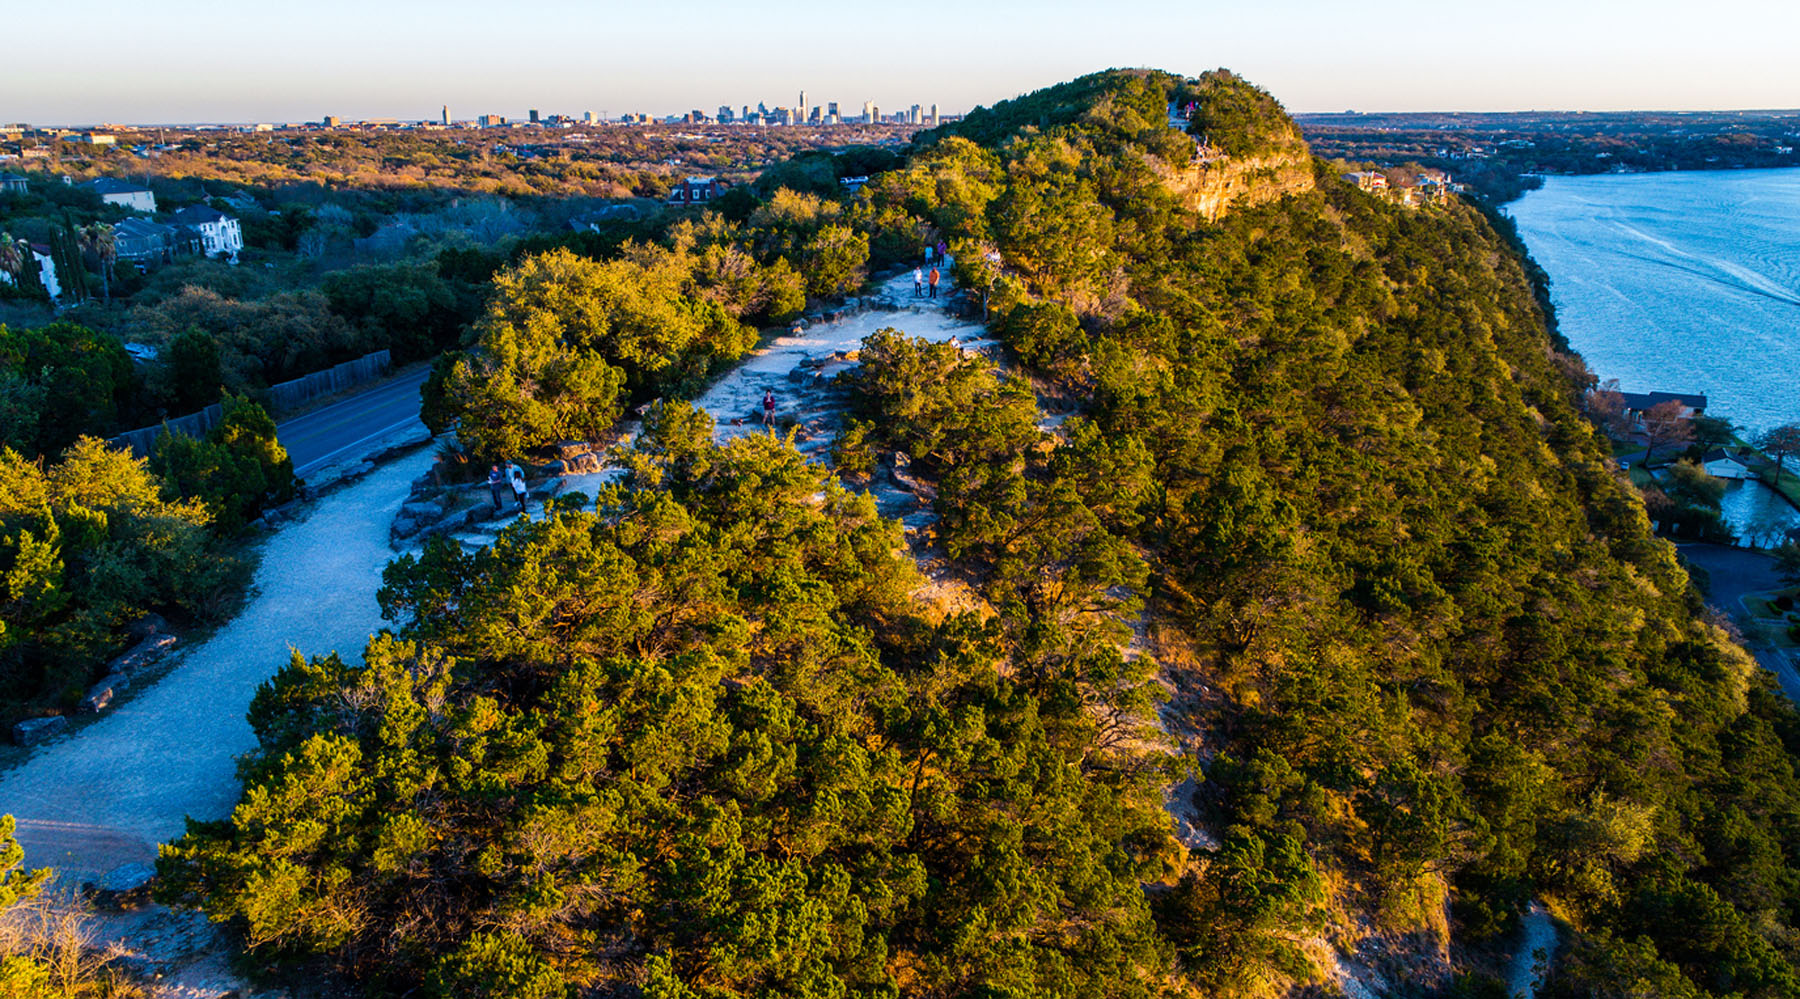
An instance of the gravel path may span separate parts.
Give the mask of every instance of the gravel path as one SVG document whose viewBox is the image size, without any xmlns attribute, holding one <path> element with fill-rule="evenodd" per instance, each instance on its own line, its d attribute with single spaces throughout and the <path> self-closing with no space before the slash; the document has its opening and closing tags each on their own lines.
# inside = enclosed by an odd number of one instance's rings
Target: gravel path
<svg viewBox="0 0 1800 999">
<path fill-rule="evenodd" d="M 940 286 L 940 298 L 914 298 L 910 269 L 883 282 L 872 299 L 890 301 L 897 310 L 876 309 L 855 312 L 834 321 L 818 323 L 799 334 L 777 337 L 723 377 L 695 402 L 696 407 L 709 413 L 717 423 L 716 435 L 720 440 L 761 431 L 760 418 L 764 391 L 774 391 L 778 416 L 789 415 L 802 404 L 802 388 L 788 376 L 802 361 L 819 358 L 835 351 L 857 351 L 866 335 L 891 326 L 911 336 L 939 342 L 959 338 L 966 343 L 987 337 L 983 324 L 951 317 L 945 310 L 954 287 L 947 279 Z M 743 421 L 734 427 L 733 418 Z"/>
<path fill-rule="evenodd" d="M 1508 996 L 1533 999 L 1544 978 L 1547 969 L 1552 966 L 1559 942 L 1554 922 L 1544 905 L 1538 901 L 1533 901 L 1522 920 L 1520 944 L 1508 972 Z"/>
<path fill-rule="evenodd" d="M 313 656 L 334 651 L 357 656 L 381 622 L 374 598 L 382 570 L 394 554 L 388 546 L 388 527 L 414 478 L 429 468 L 434 454 L 426 449 L 388 463 L 364 479 L 317 502 L 304 519 L 286 526 L 266 540 L 251 602 L 232 621 L 192 650 L 162 679 L 98 721 L 38 750 L 29 760 L 0 777 L 0 811 L 18 817 L 18 836 L 31 866 L 55 866 L 71 879 L 89 879 L 120 864 L 154 859 L 156 843 L 180 836 L 186 816 L 210 820 L 227 816 L 239 794 L 234 758 L 255 746 L 244 714 L 257 686 L 286 662 L 291 646 Z"/>
</svg>

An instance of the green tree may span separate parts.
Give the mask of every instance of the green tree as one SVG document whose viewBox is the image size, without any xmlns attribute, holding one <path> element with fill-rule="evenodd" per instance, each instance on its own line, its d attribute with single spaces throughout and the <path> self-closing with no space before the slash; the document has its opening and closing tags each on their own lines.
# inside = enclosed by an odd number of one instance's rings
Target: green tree
<svg viewBox="0 0 1800 999">
<path fill-rule="evenodd" d="M 275 423 L 259 405 L 242 396 L 226 395 L 221 422 L 210 430 L 204 440 L 166 431 L 158 437 L 150 467 L 164 480 L 164 490 L 169 498 L 190 498 L 204 500 L 220 530 L 232 533 L 257 516 L 267 506 L 280 504 L 292 498 L 296 489 L 292 463 L 277 438 Z"/>
</svg>

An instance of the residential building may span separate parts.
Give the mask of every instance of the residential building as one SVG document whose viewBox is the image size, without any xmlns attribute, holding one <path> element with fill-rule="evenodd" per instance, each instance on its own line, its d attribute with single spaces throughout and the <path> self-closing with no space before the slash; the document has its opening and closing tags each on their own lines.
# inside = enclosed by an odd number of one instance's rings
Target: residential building
<svg viewBox="0 0 1800 999">
<path fill-rule="evenodd" d="M 132 210 L 146 212 L 153 212 L 157 211 L 154 195 L 147 187 L 113 178 L 99 178 L 90 182 L 88 186 L 99 194 L 103 203 L 125 207 Z"/>
<path fill-rule="evenodd" d="M 172 254 L 177 241 L 175 228 L 140 217 L 130 217 L 114 225 L 113 232 L 117 257 L 122 260 L 140 263 L 151 261 L 166 261 Z"/>
<path fill-rule="evenodd" d="M 1679 402 L 1682 408 L 1678 415 L 1685 420 L 1704 414 L 1708 399 L 1703 393 L 1675 393 L 1654 391 L 1646 393 L 1621 392 L 1625 413 L 1634 423 L 1655 406 L 1672 401 Z"/>
<path fill-rule="evenodd" d="M 23 194 L 28 192 L 28 180 L 25 176 L 10 174 L 0 174 L 0 193 L 16 193 Z"/>
<path fill-rule="evenodd" d="M 726 185 L 713 176 L 689 176 L 670 191 L 667 202 L 673 205 L 688 205 L 703 204 L 717 198 L 726 190 Z"/>
<path fill-rule="evenodd" d="M 177 226 L 192 230 L 198 237 L 202 253 L 209 258 L 223 256 L 234 263 L 244 245 L 239 221 L 207 206 L 190 206 L 175 213 L 171 219 Z"/>
<path fill-rule="evenodd" d="M 1362 190 L 1371 192 L 1387 190 L 1388 185 L 1385 174 L 1376 171 L 1357 171 L 1343 174 L 1343 178 Z"/>
<path fill-rule="evenodd" d="M 54 260 L 49 245 L 40 243 L 29 243 L 29 247 L 37 264 L 39 281 L 53 303 L 61 297 L 61 289 Z"/>
<path fill-rule="evenodd" d="M 1741 458 L 1722 449 L 1713 449 L 1704 455 L 1701 462 L 1707 474 L 1715 478 L 1741 480 L 1753 478 L 1753 474 Z"/>
</svg>

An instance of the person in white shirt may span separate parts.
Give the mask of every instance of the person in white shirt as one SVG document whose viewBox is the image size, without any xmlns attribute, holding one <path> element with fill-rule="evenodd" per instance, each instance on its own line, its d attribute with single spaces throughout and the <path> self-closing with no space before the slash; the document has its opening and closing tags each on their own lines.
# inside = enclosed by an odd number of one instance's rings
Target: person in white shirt
<svg viewBox="0 0 1800 999">
<path fill-rule="evenodd" d="M 507 477 L 522 515 L 526 512 L 527 483 L 521 467 L 515 463 L 509 463 L 507 470 Z"/>
</svg>

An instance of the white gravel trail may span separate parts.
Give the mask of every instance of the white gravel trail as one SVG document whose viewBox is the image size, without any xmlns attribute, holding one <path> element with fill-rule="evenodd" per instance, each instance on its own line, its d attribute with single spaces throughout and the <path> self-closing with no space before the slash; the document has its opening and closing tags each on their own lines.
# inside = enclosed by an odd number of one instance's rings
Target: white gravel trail
<svg viewBox="0 0 1800 999">
<path fill-rule="evenodd" d="M 382 626 L 375 598 L 382 570 L 394 554 L 388 545 L 389 526 L 413 479 L 429 468 L 434 456 L 428 448 L 388 463 L 362 480 L 316 502 L 302 520 L 286 525 L 265 542 L 252 596 L 240 613 L 203 643 L 188 650 L 169 673 L 96 722 L 39 749 L 28 760 L 0 777 L 0 813 L 14 813 L 29 866 L 56 866 L 71 880 L 89 879 L 120 864 L 153 860 L 156 844 L 182 835 L 185 817 L 216 819 L 227 816 L 240 795 L 234 759 L 255 746 L 245 713 L 257 686 L 285 663 L 292 647 L 311 655 L 360 656 L 368 638 Z"/>
<path fill-rule="evenodd" d="M 908 335 L 936 342 L 959 338 L 965 343 L 987 337 L 983 324 L 952 317 L 946 311 L 949 296 L 955 289 L 946 276 L 937 299 L 914 297 L 910 270 L 882 282 L 876 295 L 899 306 L 898 311 L 874 310 L 854 312 L 836 320 L 816 324 L 795 335 L 777 337 L 719 380 L 694 403 L 714 417 L 718 440 L 760 431 L 760 415 L 764 391 L 774 391 L 778 417 L 789 414 L 803 405 L 801 389 L 788 375 L 800 362 L 840 351 L 857 351 L 866 335 L 891 326 Z M 734 427 L 733 418 L 743 421 Z"/>
</svg>

